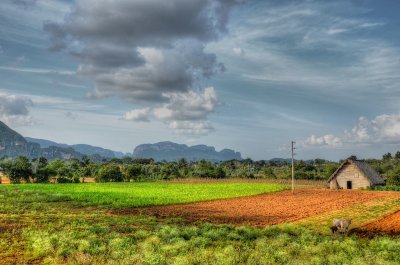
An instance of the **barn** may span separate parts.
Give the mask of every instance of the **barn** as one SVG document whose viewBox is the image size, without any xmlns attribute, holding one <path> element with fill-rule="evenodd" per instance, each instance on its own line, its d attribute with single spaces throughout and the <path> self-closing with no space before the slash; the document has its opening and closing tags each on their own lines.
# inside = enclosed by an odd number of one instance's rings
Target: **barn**
<svg viewBox="0 0 400 265">
<path fill-rule="evenodd" d="M 357 189 L 371 187 L 381 185 L 385 185 L 385 182 L 378 173 L 365 162 L 364 161 L 348 159 L 342 163 L 340 167 L 332 174 L 328 180 L 329 185 L 331 189 Z"/>
</svg>

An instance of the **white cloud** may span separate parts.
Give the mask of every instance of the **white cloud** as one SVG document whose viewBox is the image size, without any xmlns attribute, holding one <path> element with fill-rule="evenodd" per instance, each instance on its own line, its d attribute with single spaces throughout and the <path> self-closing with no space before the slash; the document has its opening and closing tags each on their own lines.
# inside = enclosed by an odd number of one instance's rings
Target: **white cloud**
<svg viewBox="0 0 400 265">
<path fill-rule="evenodd" d="M 208 122 L 206 121 L 195 122 L 185 121 L 174 121 L 169 124 L 169 128 L 172 129 L 179 134 L 182 134 L 196 136 L 206 135 L 214 130 L 213 126 Z"/>
<path fill-rule="evenodd" d="M 193 135 L 199 136 L 200 135 L 205 135 L 215 130 L 213 127 L 207 120 L 208 115 L 214 111 L 218 103 L 218 99 L 215 91 L 213 87 L 208 87 L 202 92 L 197 93 L 193 91 L 190 91 L 186 93 L 176 93 L 168 95 L 169 102 L 154 110 L 154 116 L 160 120 L 169 123 L 169 128 L 180 134 Z"/>
<path fill-rule="evenodd" d="M 144 108 L 142 109 L 138 109 L 132 110 L 124 114 L 124 119 L 126 120 L 140 122 L 146 122 L 150 120 L 149 117 L 151 113 L 151 109 L 149 108 Z"/>
<path fill-rule="evenodd" d="M 305 145 L 308 146 L 323 146 L 338 147 L 342 146 L 343 143 L 342 143 L 341 139 L 333 135 L 329 134 L 324 136 L 318 137 L 316 135 L 312 135 L 305 141 Z"/>
<path fill-rule="evenodd" d="M 29 107 L 33 105 L 32 100 L 27 97 L 8 94 L 0 94 L 0 120 L 10 125 L 33 125 L 33 119 L 30 115 L 29 111 Z"/>
<path fill-rule="evenodd" d="M 200 92 L 190 91 L 186 93 L 172 93 L 163 95 L 168 99 L 166 103 L 160 105 L 160 106 L 152 108 L 148 107 L 145 108 L 132 110 L 124 114 L 123 119 L 133 121 L 148 121 L 153 118 L 168 124 L 169 128 L 180 134 L 200 135 L 204 135 L 214 130 L 211 124 L 207 121 L 208 115 L 215 111 L 218 104 L 218 100 L 217 95 L 213 87 L 209 87 Z"/>
<path fill-rule="evenodd" d="M 400 143 L 400 114 L 383 114 L 371 120 L 364 117 L 359 118 L 359 120 L 356 126 L 350 130 L 345 130 L 345 139 L 350 142 L 361 143 Z"/>
<path fill-rule="evenodd" d="M 330 35 L 332 35 L 342 33 L 348 31 L 347 29 L 339 28 L 331 28 L 327 30 L 327 34 Z"/>
<path fill-rule="evenodd" d="M 79 64 L 77 73 L 90 79 L 94 84 L 94 90 L 87 94 L 87 98 L 96 99 L 116 96 L 145 107 L 127 112 L 122 118 L 133 121 L 149 121 L 151 117 L 169 123 L 176 121 L 205 122 L 209 113 L 213 112 L 217 104 L 217 100 L 214 88 L 205 88 L 203 92 L 197 92 L 195 88 L 204 88 L 204 82 L 217 74 L 225 71 L 225 67 L 217 58 L 216 54 L 207 51 L 207 46 L 226 35 L 230 11 L 244 0 L 190 0 L 140 0 L 136 1 L 126 0 L 115 1 L 103 0 L 88 0 L 75 2 L 71 11 L 62 22 L 45 21 L 42 28 L 49 34 L 52 44 L 50 51 L 65 51 L 73 55 Z M 235 51 L 243 54 L 244 50 Z"/>
<path fill-rule="evenodd" d="M 26 68 L 14 67 L 0 66 L 0 70 L 11 71 L 28 73 L 37 74 L 46 74 L 65 75 L 73 75 L 77 73 L 73 71 L 63 70 L 53 70 L 49 69 L 33 68 Z"/>
<path fill-rule="evenodd" d="M 178 120 L 182 121 L 197 120 L 202 120 L 206 119 L 208 115 L 214 111 L 218 103 L 218 99 L 215 91 L 213 87 L 209 87 L 203 90 L 205 91 L 199 93 L 192 91 L 185 93 L 174 93 L 167 95 L 169 102 L 165 104 L 161 107 L 154 110 L 154 115 L 159 119 L 165 121 L 173 121 Z"/>
<path fill-rule="evenodd" d="M 48 21 L 44 23 L 44 30 L 50 33 L 54 51 L 67 50 L 79 61 L 79 73 L 93 80 L 95 87 L 94 91 L 87 95 L 91 98 L 98 98 L 118 96 L 126 100 L 155 105 L 166 101 L 165 93 L 186 93 L 195 87 L 198 80 L 209 78 L 225 69 L 215 54 L 206 52 L 205 48 L 207 44 L 221 38 L 227 31 L 226 27 L 230 10 L 243 1 L 237 0 L 194 0 L 190 1 L 182 0 L 142 0 L 136 1 L 124 0 L 118 1 L 96 0 L 76 1 L 72 10 L 63 23 Z M 103 19 L 99 20 L 100 15 Z"/>
<path fill-rule="evenodd" d="M 350 145 L 361 144 L 365 145 L 384 144 L 400 144 L 400 114 L 382 114 L 370 120 L 365 117 L 360 117 L 356 125 L 351 129 L 345 130 L 342 136 L 337 136 L 330 134 L 320 137 L 313 135 L 308 138 L 304 143 L 305 146 L 321 146 L 338 147 L 346 145 Z"/>
<path fill-rule="evenodd" d="M 238 47 L 236 47 L 232 49 L 234 54 L 238 56 L 242 56 L 246 53 L 245 52 L 242 48 Z"/>
</svg>

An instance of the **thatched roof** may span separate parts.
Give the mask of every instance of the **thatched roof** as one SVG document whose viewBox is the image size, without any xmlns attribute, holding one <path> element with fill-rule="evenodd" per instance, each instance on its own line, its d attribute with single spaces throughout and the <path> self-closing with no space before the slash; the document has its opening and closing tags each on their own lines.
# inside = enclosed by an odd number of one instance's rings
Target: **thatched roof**
<svg viewBox="0 0 400 265">
<path fill-rule="evenodd" d="M 377 172 L 370 166 L 365 162 L 364 161 L 347 159 L 349 160 L 344 161 L 340 167 L 331 175 L 327 182 L 329 182 L 334 178 L 335 178 L 338 173 L 345 165 L 350 164 L 354 164 L 364 175 L 366 177 L 369 179 L 372 185 L 381 185 L 385 184 L 385 182 Z"/>
</svg>

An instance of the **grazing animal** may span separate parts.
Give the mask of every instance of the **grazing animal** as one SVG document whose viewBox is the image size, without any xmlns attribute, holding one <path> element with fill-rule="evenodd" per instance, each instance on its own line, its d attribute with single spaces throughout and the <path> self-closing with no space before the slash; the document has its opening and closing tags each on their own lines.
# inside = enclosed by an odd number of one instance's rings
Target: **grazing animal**
<svg viewBox="0 0 400 265">
<path fill-rule="evenodd" d="M 332 228 L 330 228 L 333 236 L 334 235 L 338 232 L 338 227 L 334 225 L 332 226 L 330 227 Z"/>
<path fill-rule="evenodd" d="M 351 220 L 343 219 L 335 219 L 334 221 L 333 219 L 333 224 L 331 228 L 332 234 L 334 234 L 337 232 L 343 234 L 347 233 L 351 224 Z"/>
</svg>

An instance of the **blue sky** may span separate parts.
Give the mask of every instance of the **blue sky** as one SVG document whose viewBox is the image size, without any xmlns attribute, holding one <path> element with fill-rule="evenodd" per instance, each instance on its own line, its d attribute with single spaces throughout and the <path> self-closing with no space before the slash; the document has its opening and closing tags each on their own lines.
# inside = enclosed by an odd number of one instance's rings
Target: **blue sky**
<svg viewBox="0 0 400 265">
<path fill-rule="evenodd" d="M 303 159 L 319 157 L 336 160 L 355 154 L 362 158 L 377 157 L 400 149 L 400 114 L 399 110 L 400 88 L 400 19 L 396 11 L 400 9 L 399 1 L 305 1 L 173 0 L 169 1 L 153 0 L 119 1 L 97 0 L 56 1 L 44 0 L 5 0 L 0 5 L 0 119 L 24 135 L 72 144 L 85 143 L 130 153 L 137 144 L 169 140 L 181 143 L 214 145 L 217 149 L 230 148 L 242 152 L 243 156 L 258 159 L 290 156 L 289 144 L 292 139 L 297 142 L 297 156 Z"/>
</svg>

